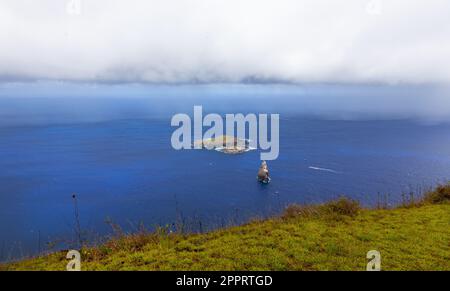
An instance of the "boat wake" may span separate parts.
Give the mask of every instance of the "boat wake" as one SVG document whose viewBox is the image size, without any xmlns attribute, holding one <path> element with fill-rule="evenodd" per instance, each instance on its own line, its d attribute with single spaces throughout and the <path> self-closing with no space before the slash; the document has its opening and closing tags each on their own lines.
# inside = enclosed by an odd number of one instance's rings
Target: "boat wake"
<svg viewBox="0 0 450 291">
<path fill-rule="evenodd" d="M 330 169 L 317 167 L 310 166 L 309 169 L 320 171 L 328 172 L 332 173 L 339 174 L 340 172 Z"/>
</svg>

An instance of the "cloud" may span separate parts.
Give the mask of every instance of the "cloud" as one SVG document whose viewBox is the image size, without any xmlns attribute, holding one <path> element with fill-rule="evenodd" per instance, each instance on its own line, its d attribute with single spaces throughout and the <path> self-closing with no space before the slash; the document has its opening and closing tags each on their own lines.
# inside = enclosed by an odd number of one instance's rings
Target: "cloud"
<svg viewBox="0 0 450 291">
<path fill-rule="evenodd" d="M 109 0 L 18 0 L 12 1 L 0 0 L 0 80 L 6 82 L 17 80 L 59 80 L 99 82 L 201 83 L 226 82 L 284 82 L 303 83 L 307 82 L 358 83 L 446 83 L 450 81 L 450 2 L 446 0 L 269 0 L 161 0 L 131 1 Z"/>
</svg>

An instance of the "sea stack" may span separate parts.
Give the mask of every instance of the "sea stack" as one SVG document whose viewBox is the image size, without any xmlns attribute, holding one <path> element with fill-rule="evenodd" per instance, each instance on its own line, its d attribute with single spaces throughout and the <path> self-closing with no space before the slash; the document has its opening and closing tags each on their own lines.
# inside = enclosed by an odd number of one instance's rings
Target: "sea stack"
<svg viewBox="0 0 450 291">
<path fill-rule="evenodd" d="M 270 181 L 270 179 L 268 167 L 266 161 L 263 161 L 259 169 L 257 176 L 258 181 L 264 184 L 268 184 Z"/>
</svg>

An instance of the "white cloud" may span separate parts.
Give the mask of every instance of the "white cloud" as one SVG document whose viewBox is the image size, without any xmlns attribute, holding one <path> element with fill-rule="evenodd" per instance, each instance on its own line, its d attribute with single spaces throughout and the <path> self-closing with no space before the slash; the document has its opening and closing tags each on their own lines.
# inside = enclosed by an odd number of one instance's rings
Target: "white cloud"
<svg viewBox="0 0 450 291">
<path fill-rule="evenodd" d="M 25 79 L 44 79 L 94 81 L 193 82 L 238 82 L 248 80 L 273 80 L 291 82 L 368 82 L 407 83 L 450 82 L 450 2 L 446 0 L 224 0 L 81 0 L 80 14 L 67 12 L 67 3 L 74 0 L 0 0 L 0 80 Z"/>
</svg>

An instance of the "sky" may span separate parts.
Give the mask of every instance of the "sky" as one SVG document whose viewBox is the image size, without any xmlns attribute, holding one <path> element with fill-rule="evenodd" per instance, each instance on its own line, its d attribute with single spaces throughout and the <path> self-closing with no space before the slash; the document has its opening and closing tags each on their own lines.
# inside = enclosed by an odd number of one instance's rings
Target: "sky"
<svg viewBox="0 0 450 291">
<path fill-rule="evenodd" d="M 57 81 L 116 83 L 296 83 L 334 83 L 429 84 L 450 82 L 450 0 L 269 0 L 145 0 L 0 0 L 0 82 Z"/>
</svg>

